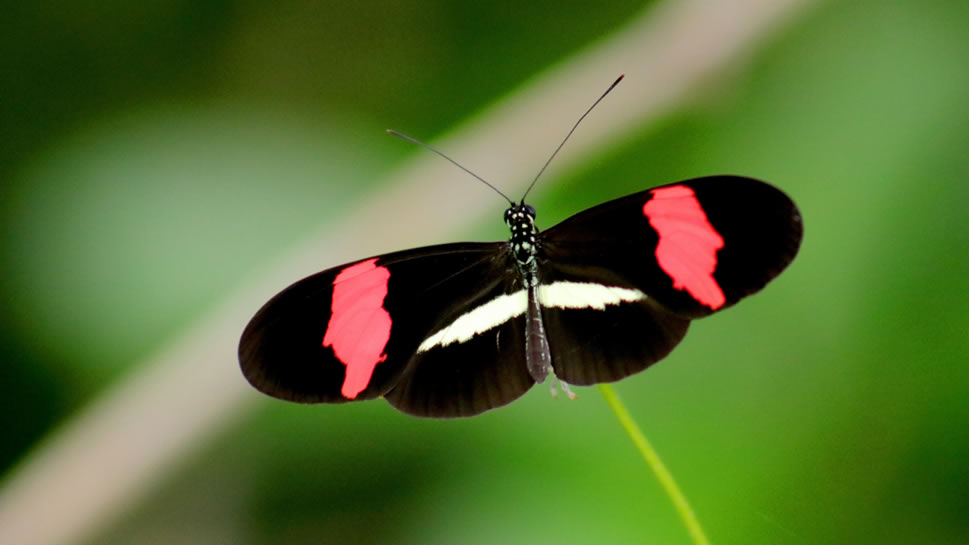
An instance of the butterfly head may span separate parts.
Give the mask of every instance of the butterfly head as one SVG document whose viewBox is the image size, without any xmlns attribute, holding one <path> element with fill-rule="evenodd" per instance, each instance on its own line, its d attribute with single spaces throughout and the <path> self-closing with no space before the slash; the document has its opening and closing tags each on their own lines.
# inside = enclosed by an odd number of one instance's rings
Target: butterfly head
<svg viewBox="0 0 969 545">
<path fill-rule="evenodd" d="M 536 210 L 530 205 L 522 203 L 510 206 L 505 212 L 504 218 L 511 231 L 511 237 L 509 242 L 518 262 L 523 265 L 532 262 L 537 254 L 537 238 L 538 230 L 535 225 Z"/>
</svg>

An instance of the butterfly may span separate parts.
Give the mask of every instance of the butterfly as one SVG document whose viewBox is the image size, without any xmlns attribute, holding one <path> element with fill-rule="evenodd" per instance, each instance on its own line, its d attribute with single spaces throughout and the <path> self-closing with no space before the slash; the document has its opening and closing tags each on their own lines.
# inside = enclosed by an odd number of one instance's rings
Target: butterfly
<svg viewBox="0 0 969 545">
<path fill-rule="evenodd" d="M 744 297 L 760 290 L 795 258 L 803 234 L 802 218 L 794 202 L 778 188 L 752 178 L 725 175 L 695 178 L 642 191 L 586 209 L 545 230 L 537 229 L 535 209 L 523 201 L 510 201 L 503 218 L 511 233 L 507 242 L 464 242 L 424 247 L 375 256 L 324 270 L 294 283 L 269 300 L 249 322 L 240 339 L 239 358 L 243 374 L 255 388 L 275 398 L 304 403 L 337 403 L 383 398 L 400 411 L 420 417 L 468 417 L 509 403 L 553 374 L 568 395 L 569 386 L 611 382 L 639 372 L 668 355 L 686 334 L 690 321 L 730 307 Z"/>
</svg>

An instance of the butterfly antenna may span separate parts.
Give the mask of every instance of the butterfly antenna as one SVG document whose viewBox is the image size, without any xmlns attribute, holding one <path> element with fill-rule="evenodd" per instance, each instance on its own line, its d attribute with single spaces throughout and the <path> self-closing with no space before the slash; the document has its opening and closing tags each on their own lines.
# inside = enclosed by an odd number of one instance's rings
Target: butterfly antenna
<svg viewBox="0 0 969 545">
<path fill-rule="evenodd" d="M 437 154 L 492 189 L 510 203 L 514 207 L 514 202 L 502 192 L 494 186 L 476 174 L 460 164 L 436 148 L 407 135 L 391 129 L 387 129 L 386 133 L 423 147 Z"/>
<path fill-rule="evenodd" d="M 563 140 L 551 155 L 544 165 L 530 184 L 522 197 L 521 203 L 524 204 L 524 199 L 533 187 L 555 157 L 583 120 L 620 82 L 625 77 L 622 73 L 609 87 L 585 112 L 576 122 Z"/>
</svg>

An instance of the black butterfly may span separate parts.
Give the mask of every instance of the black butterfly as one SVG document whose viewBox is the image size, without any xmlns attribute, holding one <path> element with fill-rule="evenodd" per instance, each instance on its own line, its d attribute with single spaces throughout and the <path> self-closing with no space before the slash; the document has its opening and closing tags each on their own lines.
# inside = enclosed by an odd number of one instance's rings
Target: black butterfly
<svg viewBox="0 0 969 545">
<path fill-rule="evenodd" d="M 568 386 L 614 381 L 640 371 L 666 356 L 683 338 L 691 320 L 712 314 L 763 288 L 795 258 L 802 236 L 802 220 L 796 205 L 781 191 L 756 179 L 712 175 L 646 190 L 587 209 L 542 232 L 535 225 L 535 210 L 522 201 L 507 208 L 504 217 L 512 232 L 509 242 L 444 244 L 381 255 L 332 268 L 298 281 L 267 302 L 250 321 L 241 338 L 239 356 L 244 375 L 258 390 L 278 398 L 305 403 L 337 403 L 382 397 L 404 413 L 432 417 L 470 416 L 509 403 L 553 372 L 568 393 Z"/>
</svg>

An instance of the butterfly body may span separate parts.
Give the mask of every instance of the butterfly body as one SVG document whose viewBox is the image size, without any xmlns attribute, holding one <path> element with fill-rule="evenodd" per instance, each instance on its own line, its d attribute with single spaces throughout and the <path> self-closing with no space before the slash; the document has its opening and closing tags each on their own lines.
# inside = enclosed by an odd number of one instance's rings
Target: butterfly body
<svg viewBox="0 0 969 545">
<path fill-rule="evenodd" d="M 723 309 L 760 289 L 792 261 L 803 235 L 800 214 L 788 196 L 764 182 L 736 176 L 714 176 L 680 182 L 636 193 L 593 207 L 541 232 L 535 225 L 535 210 L 527 204 L 513 204 L 504 214 L 512 235 L 507 242 L 457 243 L 414 249 L 373 257 L 323 271 L 292 284 L 264 305 L 250 321 L 240 341 L 239 356 L 244 375 L 256 388 L 272 396 L 293 401 L 338 403 L 382 397 L 403 412 L 420 416 L 444 417 L 469 416 L 509 403 L 552 374 L 566 384 L 584 385 L 614 381 L 642 370 L 666 356 L 684 336 L 690 321 Z"/>
</svg>

